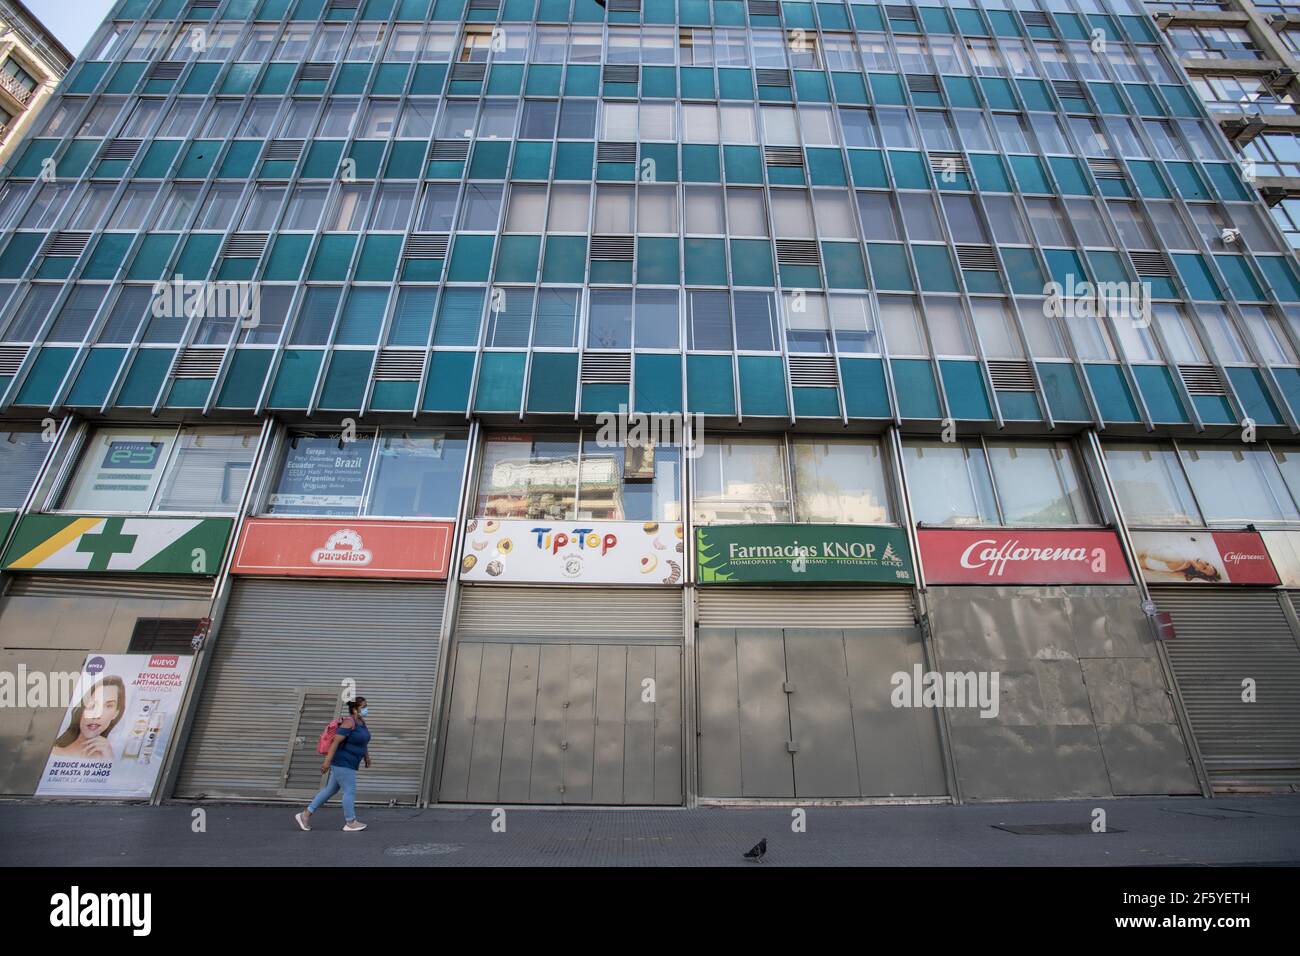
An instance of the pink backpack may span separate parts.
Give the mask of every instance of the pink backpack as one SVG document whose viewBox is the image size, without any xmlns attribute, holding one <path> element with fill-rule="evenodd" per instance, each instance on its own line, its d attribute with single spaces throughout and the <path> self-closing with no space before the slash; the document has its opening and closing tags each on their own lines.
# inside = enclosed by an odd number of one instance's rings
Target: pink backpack
<svg viewBox="0 0 1300 956">
<path fill-rule="evenodd" d="M 318 754 L 323 755 L 328 754 L 332 740 L 336 736 L 337 730 L 343 718 L 339 717 L 332 720 L 325 728 L 319 737 L 317 750 Z"/>
</svg>

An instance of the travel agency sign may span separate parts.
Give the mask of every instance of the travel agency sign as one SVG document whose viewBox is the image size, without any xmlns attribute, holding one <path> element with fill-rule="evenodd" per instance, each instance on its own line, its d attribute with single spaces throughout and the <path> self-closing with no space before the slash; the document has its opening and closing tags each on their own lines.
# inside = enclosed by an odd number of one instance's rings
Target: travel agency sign
<svg viewBox="0 0 1300 956">
<path fill-rule="evenodd" d="M 696 529 L 698 583 L 702 584 L 831 583 L 874 583 L 913 584 L 914 572 L 906 535 L 901 529 L 870 526 L 832 525 L 757 524 L 704 526 Z"/>
<path fill-rule="evenodd" d="M 683 580 L 684 553 L 682 524 L 676 523 L 607 521 L 496 520 L 479 518 L 467 522 L 461 562 L 461 579 L 469 582 L 680 585 Z"/>
</svg>

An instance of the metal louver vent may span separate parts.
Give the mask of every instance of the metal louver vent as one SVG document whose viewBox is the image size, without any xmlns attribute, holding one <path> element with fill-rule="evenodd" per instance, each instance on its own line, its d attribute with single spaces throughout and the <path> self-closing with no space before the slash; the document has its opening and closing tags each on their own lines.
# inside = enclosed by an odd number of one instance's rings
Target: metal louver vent
<svg viewBox="0 0 1300 956">
<path fill-rule="evenodd" d="M 296 162 L 300 157 L 305 146 L 305 141 L 298 139 L 273 139 L 268 142 L 264 159 L 271 161 L 289 161 Z"/>
<path fill-rule="evenodd" d="M 421 349 L 405 349 L 385 348 L 380 351 L 375 368 L 374 377 L 376 381 L 410 381 L 419 380 L 423 371 L 425 351 Z"/>
<path fill-rule="evenodd" d="M 470 0 L 469 9 L 474 10 L 489 11 L 497 11 L 500 7 L 500 0 Z"/>
<path fill-rule="evenodd" d="M 939 82 L 937 76 L 925 74 L 910 74 L 906 75 L 908 90 L 914 93 L 939 93 Z"/>
<path fill-rule="evenodd" d="M 1081 99 L 1085 98 L 1085 94 L 1083 84 L 1077 81 L 1063 80 L 1053 80 L 1052 85 L 1054 90 L 1059 97 L 1071 99 Z"/>
<path fill-rule="evenodd" d="M 787 88 L 792 86 L 790 71 L 780 69 L 758 69 L 755 71 L 758 85 L 763 86 Z"/>
<path fill-rule="evenodd" d="M 446 259 L 450 239 L 447 234 L 431 234 L 413 233 L 407 237 L 403 252 L 403 257 L 409 259 Z"/>
<path fill-rule="evenodd" d="M 631 142 L 599 141 L 597 147 L 597 162 L 635 163 L 637 154 L 637 143 Z"/>
<path fill-rule="evenodd" d="M 607 64 L 603 66 L 602 80 L 607 83 L 639 83 L 639 65 Z"/>
<path fill-rule="evenodd" d="M 147 79 L 169 81 L 176 80 L 181 74 L 185 66 L 184 62 L 170 61 L 161 61 L 151 66 Z"/>
<path fill-rule="evenodd" d="M 1123 168 L 1117 160 L 1089 158 L 1088 163 L 1089 168 L 1097 178 L 1117 179 L 1123 177 Z"/>
<path fill-rule="evenodd" d="M 610 12 L 615 12 L 638 13 L 641 11 L 641 0 L 607 0 L 607 6 Z"/>
<path fill-rule="evenodd" d="M 884 8 L 887 18 L 915 19 L 916 14 L 912 6 L 908 4 L 886 4 Z"/>
<path fill-rule="evenodd" d="M 189 347 L 183 351 L 177 363 L 173 376 L 175 378 L 200 379 L 215 378 L 219 370 L 225 354 L 225 347 Z"/>
<path fill-rule="evenodd" d="M 996 272 L 998 263 L 996 254 L 992 246 L 984 245 L 969 244 L 956 246 L 959 266 L 963 270 Z"/>
<path fill-rule="evenodd" d="M 269 239 L 269 234 L 262 232 L 236 232 L 229 235 L 224 245 L 223 256 L 243 258 L 260 258 L 264 252 Z"/>
<path fill-rule="evenodd" d="M 486 63 L 457 63 L 452 65 L 450 77 L 453 82 L 457 81 L 476 82 L 482 81 L 486 75 Z"/>
<path fill-rule="evenodd" d="M 1027 392 L 1035 392 L 1036 380 L 1032 364 L 1028 361 L 1016 360 L 989 360 L 987 364 L 994 389 L 998 391 Z"/>
<path fill-rule="evenodd" d="M 634 239 L 630 236 L 602 236 L 592 235 L 590 241 L 590 259 L 594 261 L 618 261 L 629 262 L 633 261 Z"/>
<path fill-rule="evenodd" d="M 101 150 L 100 156 L 102 160 L 111 161 L 115 160 L 130 161 L 134 159 L 142 145 L 142 139 L 120 139 L 107 140 Z"/>
<path fill-rule="evenodd" d="M 1037 27 L 1050 27 L 1050 21 L 1046 13 L 1039 11 L 1032 11 L 1020 10 L 1021 16 L 1026 26 Z"/>
<path fill-rule="evenodd" d="M 835 357 L 830 355 L 789 355 L 789 364 L 791 385 L 802 387 L 838 387 L 838 375 Z"/>
<path fill-rule="evenodd" d="M 29 351 L 29 346 L 18 345 L 20 346 L 0 346 L 0 377 L 11 377 L 17 374 Z"/>
<path fill-rule="evenodd" d="M 581 383 L 586 384 L 624 384 L 630 382 L 631 372 L 631 354 L 626 352 L 609 353 L 599 352 L 584 352 L 581 361 Z"/>
<path fill-rule="evenodd" d="M 91 232 L 54 232 L 47 240 L 43 251 L 43 255 L 54 256 L 66 256 L 77 257 L 83 253 L 91 237 Z"/>
<path fill-rule="evenodd" d="M 1172 269 L 1162 254 L 1155 251 L 1130 251 L 1130 256 L 1134 264 L 1136 272 L 1141 276 L 1172 277 Z"/>
<path fill-rule="evenodd" d="M 326 62 L 306 62 L 301 65 L 299 71 L 299 79 L 311 81 L 326 81 L 330 79 L 333 73 L 334 64 Z"/>
<path fill-rule="evenodd" d="M 190 6 L 191 11 L 208 11 L 215 10 L 219 5 L 219 0 L 193 0 Z"/>
<path fill-rule="evenodd" d="M 963 174 L 967 172 L 966 160 L 963 154 L 955 152 L 941 151 L 932 151 L 927 154 L 930 167 L 933 173 L 940 175 L 949 174 Z"/>
<path fill-rule="evenodd" d="M 802 149 L 796 146 L 766 146 L 764 150 L 765 164 L 773 166 L 796 167 L 804 167 L 804 160 Z"/>
<path fill-rule="evenodd" d="M 775 0 L 747 0 L 747 5 L 748 13 L 752 16 L 779 16 L 779 3 Z"/>
<path fill-rule="evenodd" d="M 1179 364 L 1178 368 L 1184 384 L 1191 395 L 1214 396 L 1221 396 L 1227 393 L 1218 371 L 1213 365 L 1190 364 L 1186 365 Z"/>
<path fill-rule="evenodd" d="M 816 266 L 820 265 L 820 259 L 818 246 L 816 240 L 777 240 L 777 258 L 780 265 L 800 266 L 805 265 Z"/>
<path fill-rule="evenodd" d="M 431 161 L 463 161 L 468 157 L 469 145 L 468 140 L 435 140 L 430 145 L 428 157 Z"/>
<path fill-rule="evenodd" d="M 360 4 L 360 0 L 330 0 L 329 8 L 333 9 L 346 10 L 354 10 L 359 8 Z"/>
</svg>

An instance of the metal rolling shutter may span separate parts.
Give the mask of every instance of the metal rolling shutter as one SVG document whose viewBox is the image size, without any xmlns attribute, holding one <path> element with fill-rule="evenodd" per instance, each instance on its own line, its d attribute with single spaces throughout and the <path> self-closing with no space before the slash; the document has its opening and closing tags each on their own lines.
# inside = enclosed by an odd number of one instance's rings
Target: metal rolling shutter
<svg viewBox="0 0 1300 956">
<path fill-rule="evenodd" d="M 1300 785 L 1300 648 L 1282 603 L 1290 598 L 1283 592 L 1188 587 L 1151 589 L 1159 608 L 1172 614 L 1176 636 L 1166 646 L 1207 770 L 1216 789 L 1242 785 Z M 1254 678 L 1257 697 L 1254 703 L 1242 702 L 1242 679 Z"/>
<path fill-rule="evenodd" d="M 457 635 L 565 638 L 573 640 L 651 638 L 681 641 L 683 636 L 682 591 L 675 588 L 529 588 L 466 585 L 461 589 L 455 627 Z"/>
<path fill-rule="evenodd" d="M 127 575 L 116 577 L 41 575 L 17 575 L 11 578 L 5 597 L 59 597 L 82 598 L 88 597 L 133 598 L 152 600 L 210 601 L 213 588 L 213 579 L 139 575 Z"/>
<path fill-rule="evenodd" d="M 698 616 L 700 627 L 796 627 L 805 628 L 828 627 L 895 627 L 910 628 L 916 625 L 912 590 L 904 588 L 886 588 L 842 590 L 830 589 L 779 589 L 701 588 L 699 592 Z"/>
<path fill-rule="evenodd" d="M 321 726 L 299 727 L 300 713 L 313 714 L 317 711 L 303 706 L 304 695 L 339 692 L 343 678 L 354 678 L 357 690 L 371 704 L 374 768 L 363 772 L 358 795 L 362 801 L 416 802 L 421 788 L 438 661 L 438 638 L 445 593 L 444 585 L 368 582 L 247 580 L 237 580 L 214 649 L 176 790 L 177 796 L 300 799 L 320 782 L 314 778 L 305 787 L 298 772 L 289 786 L 295 753 L 305 748 L 314 752 Z"/>
</svg>

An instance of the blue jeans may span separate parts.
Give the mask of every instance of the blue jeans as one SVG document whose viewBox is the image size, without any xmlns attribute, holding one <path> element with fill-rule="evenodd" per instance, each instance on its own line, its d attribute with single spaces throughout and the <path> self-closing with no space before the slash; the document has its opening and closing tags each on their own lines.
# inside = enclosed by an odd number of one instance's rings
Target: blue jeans
<svg viewBox="0 0 1300 956">
<path fill-rule="evenodd" d="M 332 797 L 337 791 L 342 790 L 342 802 L 346 821 L 350 822 L 356 819 L 355 802 L 357 773 L 356 769 L 332 765 L 327 783 L 315 796 L 308 807 L 308 813 L 314 813 Z"/>
</svg>

